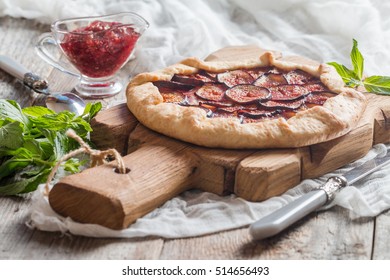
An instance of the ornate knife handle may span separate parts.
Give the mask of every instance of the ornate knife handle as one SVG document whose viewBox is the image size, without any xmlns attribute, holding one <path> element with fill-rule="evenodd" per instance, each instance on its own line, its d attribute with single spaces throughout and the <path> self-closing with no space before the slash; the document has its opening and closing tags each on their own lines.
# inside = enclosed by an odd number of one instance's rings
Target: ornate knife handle
<svg viewBox="0 0 390 280">
<path fill-rule="evenodd" d="M 250 233 L 254 239 L 263 239 L 277 234 L 315 210 L 328 203 L 334 199 L 336 193 L 341 189 L 347 185 L 347 180 L 341 176 L 335 176 L 329 178 L 325 184 L 319 188 L 309 192 L 265 217 L 252 224 L 250 228 Z"/>
<path fill-rule="evenodd" d="M 327 182 L 317 189 L 325 191 L 327 198 L 327 203 L 331 202 L 334 198 L 337 192 L 339 191 L 347 185 L 347 180 L 342 176 L 335 176 L 328 178 Z"/>
</svg>

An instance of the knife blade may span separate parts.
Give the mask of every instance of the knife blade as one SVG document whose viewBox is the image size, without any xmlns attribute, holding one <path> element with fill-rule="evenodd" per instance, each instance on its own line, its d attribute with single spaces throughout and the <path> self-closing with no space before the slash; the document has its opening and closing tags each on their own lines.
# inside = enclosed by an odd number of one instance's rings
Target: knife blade
<svg viewBox="0 0 390 280">
<path fill-rule="evenodd" d="M 264 239 L 275 235 L 281 232 L 310 213 L 331 202 L 339 191 L 346 186 L 354 183 L 386 165 L 390 162 L 390 154 L 388 151 L 385 156 L 381 157 L 378 156 L 348 171 L 341 176 L 333 176 L 329 178 L 326 183 L 318 188 L 307 193 L 297 199 L 277 210 L 255 222 L 250 226 L 249 231 L 253 239 L 258 240 Z"/>
</svg>

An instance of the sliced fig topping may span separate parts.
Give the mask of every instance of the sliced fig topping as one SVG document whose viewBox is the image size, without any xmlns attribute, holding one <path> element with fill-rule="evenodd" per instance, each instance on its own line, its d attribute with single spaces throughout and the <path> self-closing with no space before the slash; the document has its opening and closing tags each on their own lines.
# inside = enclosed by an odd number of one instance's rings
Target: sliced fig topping
<svg viewBox="0 0 390 280">
<path fill-rule="evenodd" d="M 226 96 L 230 99 L 240 104 L 247 104 L 252 103 L 258 101 L 268 100 L 271 98 L 271 94 L 269 90 L 263 87 L 260 87 L 252 85 L 238 85 L 231 88 L 226 91 Z"/>
<path fill-rule="evenodd" d="M 161 94 L 163 98 L 164 102 L 169 103 L 180 103 L 184 102 L 185 98 L 186 97 L 182 94 L 178 93 L 164 93 L 162 92 Z"/>
<path fill-rule="evenodd" d="M 204 100 L 200 102 L 203 104 L 206 104 L 211 105 L 217 107 L 230 107 L 234 106 L 234 103 L 229 101 L 214 101 L 208 100 Z"/>
<path fill-rule="evenodd" d="M 286 119 L 288 119 L 295 116 L 297 114 L 295 113 L 297 112 L 293 111 L 285 110 L 287 111 L 283 111 L 281 114 L 283 118 L 284 117 Z"/>
<path fill-rule="evenodd" d="M 218 111 L 229 113 L 232 113 L 237 112 L 243 109 L 243 107 L 241 106 L 233 106 L 229 107 L 222 107 L 218 108 Z"/>
<path fill-rule="evenodd" d="M 197 90 L 197 88 L 196 88 L 194 89 L 193 89 L 184 93 L 183 92 L 184 99 L 180 104 L 180 105 L 187 106 L 199 106 L 200 101 L 198 97 L 195 94 L 195 93 Z"/>
<path fill-rule="evenodd" d="M 256 104 L 249 104 L 245 105 L 238 105 L 227 107 L 220 107 L 219 106 L 218 111 L 228 113 L 236 114 L 236 115 L 240 113 L 245 110 L 246 111 L 255 110 L 259 109 L 258 108 Z"/>
<path fill-rule="evenodd" d="M 247 74 L 248 73 L 255 79 L 259 78 L 262 75 L 268 72 L 273 68 L 269 67 L 258 67 L 260 68 L 256 68 L 246 69 Z"/>
<path fill-rule="evenodd" d="M 288 119 L 295 116 L 297 112 L 324 104 L 328 99 L 338 95 L 333 93 L 317 78 L 301 70 L 283 71 L 274 67 L 258 67 L 256 68 L 235 70 L 222 73 L 207 72 L 203 70 L 189 75 L 175 74 L 170 81 L 157 81 L 153 83 L 159 90 L 165 102 L 186 106 L 192 106 L 204 109 L 210 118 L 218 117 L 239 119 L 241 123 L 261 122 L 265 119 L 283 118 Z"/>
<path fill-rule="evenodd" d="M 177 82 L 183 84 L 195 86 L 200 86 L 204 84 L 204 83 L 202 80 L 198 79 L 193 75 L 180 75 L 176 74 L 172 77 L 171 81 Z"/>
<path fill-rule="evenodd" d="M 199 105 L 201 107 L 208 110 L 214 111 L 216 110 L 216 106 L 206 104 L 202 102 L 200 102 Z"/>
<path fill-rule="evenodd" d="M 204 84 L 204 83 L 215 82 L 215 77 L 210 76 L 207 72 L 206 72 L 202 70 L 197 73 L 186 75 L 174 74 L 174 75 L 171 80 L 179 83 L 191 85 L 196 86 L 200 86 Z"/>
<path fill-rule="evenodd" d="M 210 78 L 214 83 L 216 81 L 216 77 L 218 73 L 209 72 L 205 71 L 203 71 L 203 75 Z"/>
<path fill-rule="evenodd" d="M 305 98 L 305 102 L 310 104 L 323 105 L 327 99 L 334 97 L 336 94 L 329 92 L 314 92 L 310 94 Z"/>
<path fill-rule="evenodd" d="M 305 84 L 309 82 L 314 79 L 314 77 L 308 73 L 303 71 L 299 69 L 296 70 L 290 71 L 285 75 L 285 77 L 289 84 L 298 84 L 300 85 Z"/>
<path fill-rule="evenodd" d="M 259 118 L 270 117 L 276 114 L 280 113 L 280 111 L 276 110 L 258 109 L 257 110 L 253 110 L 243 111 L 241 112 L 244 116 L 252 118 Z"/>
<path fill-rule="evenodd" d="M 308 94 L 308 90 L 304 87 L 300 85 L 280 85 L 282 86 L 272 87 L 270 90 L 272 94 L 272 98 L 271 99 L 275 101 L 291 100 L 295 100 L 301 98 L 302 98 Z"/>
<path fill-rule="evenodd" d="M 186 91 L 190 90 L 194 88 L 194 86 L 180 83 L 169 81 L 156 81 L 152 83 L 158 88 L 160 92 L 164 92 L 181 91 Z"/>
<path fill-rule="evenodd" d="M 236 85 L 245 84 L 251 84 L 254 80 L 254 78 L 247 72 L 243 70 L 234 70 L 232 71 L 225 72 L 223 73 L 219 73 L 217 76 L 217 80 L 218 82 L 226 84 L 228 87 L 232 87 Z"/>
<path fill-rule="evenodd" d="M 281 85 L 288 84 L 288 83 L 284 75 L 283 74 L 267 73 L 262 75 L 258 78 L 258 79 L 254 81 L 253 85 L 264 87 L 271 87 Z"/>
<path fill-rule="evenodd" d="M 225 93 L 226 87 L 225 85 L 219 85 L 209 84 L 205 84 L 197 90 L 195 94 L 200 97 L 207 100 L 216 101 L 222 101 L 223 98 Z"/>
<path fill-rule="evenodd" d="M 264 102 L 263 101 L 260 105 L 263 107 L 270 109 L 280 109 L 295 110 L 302 106 L 304 103 L 304 99 L 298 99 L 300 100 L 288 101 L 277 101 L 271 100 Z"/>
<path fill-rule="evenodd" d="M 321 92 L 326 91 L 328 90 L 325 85 L 319 82 L 320 83 L 310 83 L 303 86 L 309 91 L 307 92 Z"/>
<path fill-rule="evenodd" d="M 200 70 L 199 73 L 196 74 L 197 78 L 201 80 L 206 83 L 209 82 L 216 82 L 216 77 L 217 73 L 213 73 L 207 72 L 203 70 Z"/>
</svg>

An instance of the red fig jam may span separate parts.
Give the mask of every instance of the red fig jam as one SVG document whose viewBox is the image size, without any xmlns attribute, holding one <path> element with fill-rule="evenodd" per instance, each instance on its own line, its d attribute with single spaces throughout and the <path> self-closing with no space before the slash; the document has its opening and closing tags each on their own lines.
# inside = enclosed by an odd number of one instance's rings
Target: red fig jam
<svg viewBox="0 0 390 280">
<path fill-rule="evenodd" d="M 74 66 L 84 75 L 93 78 L 98 78 L 112 76 L 122 67 L 129 57 L 140 35 L 131 26 L 122 24 L 118 22 L 113 22 L 95 21 L 86 27 L 80 28 L 73 31 L 65 36 L 61 44 L 62 49 Z"/>
</svg>

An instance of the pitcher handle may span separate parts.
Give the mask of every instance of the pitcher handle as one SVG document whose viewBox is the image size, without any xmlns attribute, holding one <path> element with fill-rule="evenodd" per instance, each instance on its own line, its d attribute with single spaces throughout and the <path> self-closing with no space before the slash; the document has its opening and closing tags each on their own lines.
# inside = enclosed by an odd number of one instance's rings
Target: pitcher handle
<svg viewBox="0 0 390 280">
<path fill-rule="evenodd" d="M 35 45 L 35 49 L 38 55 L 45 61 L 52 66 L 65 73 L 81 78 L 80 74 L 77 73 L 67 69 L 65 66 L 60 64 L 53 56 L 48 50 L 46 46 L 49 45 L 53 46 L 58 47 L 55 40 L 51 34 L 52 33 L 43 33 L 39 38 L 37 44 Z"/>
</svg>

